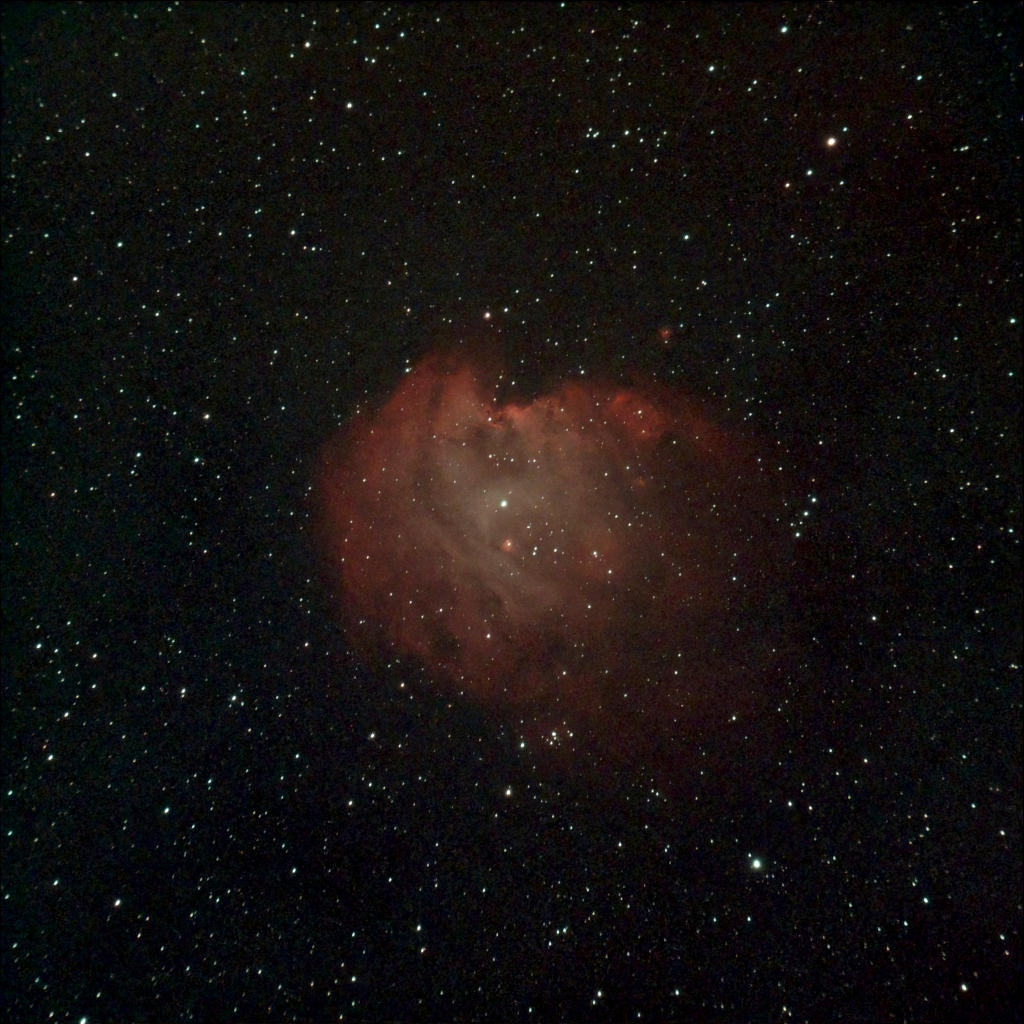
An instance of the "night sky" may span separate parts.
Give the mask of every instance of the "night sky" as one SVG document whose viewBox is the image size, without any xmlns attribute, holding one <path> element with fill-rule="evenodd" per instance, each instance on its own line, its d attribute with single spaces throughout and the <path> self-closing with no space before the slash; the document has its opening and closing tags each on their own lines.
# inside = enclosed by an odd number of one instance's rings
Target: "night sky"
<svg viewBox="0 0 1024 1024">
<path fill-rule="evenodd" d="M 176 4 L 5 6 L 3 17 L 3 1017 L 20 1021 L 996 1021 L 1016 1019 L 1021 1005 L 1020 250 L 1020 20 L 1009 6 L 468 4 L 295 6 Z"/>
</svg>

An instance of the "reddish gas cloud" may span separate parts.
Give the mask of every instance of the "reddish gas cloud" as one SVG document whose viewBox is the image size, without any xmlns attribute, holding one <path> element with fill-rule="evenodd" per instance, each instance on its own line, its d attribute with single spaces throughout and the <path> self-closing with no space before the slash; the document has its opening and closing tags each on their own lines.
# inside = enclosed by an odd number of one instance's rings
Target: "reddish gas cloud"
<svg viewBox="0 0 1024 1024">
<path fill-rule="evenodd" d="M 677 770 L 682 754 L 708 727 L 760 693 L 778 641 L 774 620 L 779 598 L 781 491 L 772 465 L 685 394 L 649 383 L 627 387 L 574 380 L 548 394 L 517 402 L 498 398 L 499 376 L 462 357 L 431 356 L 406 374 L 382 406 L 359 414 L 321 452 L 316 484 L 318 532 L 341 615 L 353 642 L 369 658 L 392 649 L 419 659 L 438 684 L 487 706 L 506 719 L 530 744 L 560 758 L 589 752 L 592 761 L 648 762 L 660 772 Z"/>
</svg>

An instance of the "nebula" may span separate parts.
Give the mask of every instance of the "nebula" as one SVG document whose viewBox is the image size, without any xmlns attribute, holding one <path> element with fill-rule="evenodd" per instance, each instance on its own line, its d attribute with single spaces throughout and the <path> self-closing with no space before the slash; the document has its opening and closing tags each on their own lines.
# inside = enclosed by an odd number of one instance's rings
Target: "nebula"
<svg viewBox="0 0 1024 1024">
<path fill-rule="evenodd" d="M 588 752 L 595 758 L 670 766 L 711 720 L 724 717 L 761 688 L 778 643 L 772 612 L 778 605 L 782 497 L 776 469 L 747 438 L 718 424 L 694 398 L 651 382 L 628 385 L 573 380 L 541 396 L 508 399 L 499 373 L 451 354 L 431 356 L 405 374 L 385 402 L 357 414 L 321 451 L 315 487 L 318 534 L 339 611 L 352 642 L 368 659 L 393 650 L 419 660 L 437 684 L 501 714 L 531 745 L 560 757 Z"/>
</svg>

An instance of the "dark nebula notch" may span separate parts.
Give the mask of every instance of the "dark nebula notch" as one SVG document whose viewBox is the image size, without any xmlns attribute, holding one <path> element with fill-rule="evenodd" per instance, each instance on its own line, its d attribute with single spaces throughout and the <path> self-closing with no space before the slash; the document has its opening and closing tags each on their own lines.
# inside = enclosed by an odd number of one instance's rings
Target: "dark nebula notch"
<svg viewBox="0 0 1024 1024">
<path fill-rule="evenodd" d="M 735 433 L 717 424 L 699 403 L 680 392 L 651 383 L 626 387 L 574 379 L 551 393 L 518 402 L 499 395 L 498 375 L 463 357 L 431 356 L 407 373 L 382 406 L 359 414 L 321 452 L 316 488 L 319 536 L 345 625 L 358 649 L 369 658 L 391 648 L 420 659 L 438 683 L 496 710 L 531 743 L 560 759 L 614 760 L 672 775 L 710 726 L 760 695 L 778 647 L 777 614 L 781 601 L 783 502 L 776 468 Z"/>
</svg>

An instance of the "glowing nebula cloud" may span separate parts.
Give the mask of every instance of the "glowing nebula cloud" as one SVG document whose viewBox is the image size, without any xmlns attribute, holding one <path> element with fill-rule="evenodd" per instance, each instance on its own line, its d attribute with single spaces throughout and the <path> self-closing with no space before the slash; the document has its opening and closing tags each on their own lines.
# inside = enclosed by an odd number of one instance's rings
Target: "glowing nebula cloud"
<svg viewBox="0 0 1024 1024">
<path fill-rule="evenodd" d="M 432 356 L 409 371 L 382 406 L 359 414 L 322 451 L 316 489 L 320 540 L 345 624 L 356 647 L 369 657 L 390 648 L 418 658 L 438 683 L 498 711 L 536 746 L 616 758 L 669 766 L 707 720 L 722 714 L 759 688 L 775 642 L 770 613 L 778 591 L 780 492 L 770 465 L 683 394 L 655 385 L 624 387 L 575 380 L 548 394 L 519 402 L 498 399 L 498 376 L 458 356 Z"/>
</svg>

